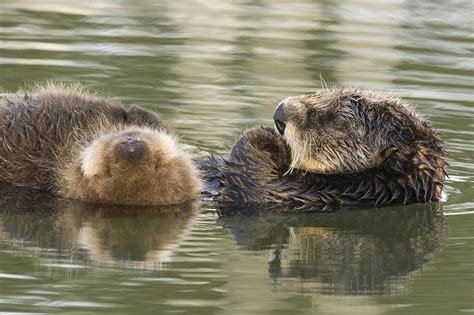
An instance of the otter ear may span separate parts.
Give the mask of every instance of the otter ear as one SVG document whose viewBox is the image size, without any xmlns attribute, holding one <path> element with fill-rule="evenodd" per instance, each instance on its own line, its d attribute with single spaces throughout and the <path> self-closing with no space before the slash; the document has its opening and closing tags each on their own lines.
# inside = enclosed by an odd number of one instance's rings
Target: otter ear
<svg viewBox="0 0 474 315">
<path fill-rule="evenodd" d="M 132 105 L 126 112 L 126 123 L 130 125 L 134 125 L 141 126 L 145 125 L 157 129 L 168 130 L 166 125 L 159 115 L 149 110 L 144 109 L 141 107 L 136 105 Z"/>
<path fill-rule="evenodd" d="M 396 147 L 388 147 L 390 148 L 383 149 L 379 154 L 378 161 L 378 165 L 379 165 L 386 161 L 394 152 L 398 150 Z"/>
</svg>

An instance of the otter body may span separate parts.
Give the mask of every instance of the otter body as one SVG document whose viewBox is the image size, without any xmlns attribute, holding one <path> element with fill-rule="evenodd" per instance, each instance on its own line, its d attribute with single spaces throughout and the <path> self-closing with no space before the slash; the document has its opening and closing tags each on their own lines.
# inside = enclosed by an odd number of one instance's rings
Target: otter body
<svg viewBox="0 0 474 315">
<path fill-rule="evenodd" d="M 0 101 L 0 180 L 51 192 L 65 197 L 100 203 L 140 205 L 155 205 L 180 203 L 196 197 L 199 191 L 199 181 L 194 167 L 175 137 L 156 114 L 133 105 L 127 110 L 116 100 L 91 94 L 82 87 L 50 84 L 30 92 L 23 92 L 3 97 Z"/>
<path fill-rule="evenodd" d="M 341 206 L 376 206 L 440 200 L 445 177 L 446 159 L 443 140 L 427 121 L 417 115 L 408 105 L 380 93 L 355 89 L 326 91 L 288 98 L 280 103 L 274 113 L 275 130 L 258 126 L 244 132 L 233 146 L 230 156 L 225 159 L 213 157 L 201 163 L 210 195 L 224 205 L 259 204 L 277 205 L 294 209 L 298 205 L 303 208 L 314 206 L 322 210 L 337 208 Z"/>
</svg>

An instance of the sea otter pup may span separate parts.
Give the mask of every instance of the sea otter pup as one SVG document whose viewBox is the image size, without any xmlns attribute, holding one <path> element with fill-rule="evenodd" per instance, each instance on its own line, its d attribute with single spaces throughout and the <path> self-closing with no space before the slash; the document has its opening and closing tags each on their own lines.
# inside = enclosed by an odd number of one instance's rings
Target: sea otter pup
<svg viewBox="0 0 474 315">
<path fill-rule="evenodd" d="M 175 137 L 156 114 L 136 106 L 125 109 L 120 102 L 106 97 L 99 97 L 90 93 L 83 87 L 48 84 L 31 92 L 23 92 L 5 96 L 0 102 L 0 179 L 17 185 L 46 190 L 65 197 L 99 203 L 137 205 L 154 205 L 175 204 L 196 198 L 199 193 L 199 182 L 198 175 L 189 157 Z"/>
<path fill-rule="evenodd" d="M 234 145 L 228 159 L 210 158 L 201 165 L 208 183 L 208 190 L 214 198 L 219 200 L 224 204 L 233 205 L 245 203 L 276 203 L 280 205 L 295 204 L 317 206 L 321 209 L 331 209 L 335 207 L 369 205 L 381 206 L 389 204 L 438 201 L 441 197 L 445 175 L 446 161 L 443 141 L 427 121 L 419 116 L 406 104 L 378 92 L 355 89 L 336 89 L 287 98 L 280 103 L 274 112 L 275 130 L 258 126 L 244 132 Z"/>
</svg>

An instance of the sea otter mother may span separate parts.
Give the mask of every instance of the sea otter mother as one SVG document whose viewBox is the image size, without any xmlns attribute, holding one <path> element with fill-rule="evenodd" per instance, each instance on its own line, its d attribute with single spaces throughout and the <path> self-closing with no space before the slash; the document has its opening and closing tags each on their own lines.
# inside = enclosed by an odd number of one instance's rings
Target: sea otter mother
<svg viewBox="0 0 474 315">
<path fill-rule="evenodd" d="M 224 159 L 212 157 L 201 163 L 209 195 L 224 205 L 261 204 L 286 206 L 290 209 L 301 207 L 316 206 L 321 209 L 331 209 L 343 206 L 376 206 L 435 201 L 440 200 L 446 173 L 446 157 L 443 141 L 427 120 L 416 114 L 410 106 L 379 92 L 356 89 L 334 89 L 285 99 L 278 105 L 274 113 L 275 130 L 258 126 L 247 130 L 236 141 L 228 158 Z"/>
</svg>

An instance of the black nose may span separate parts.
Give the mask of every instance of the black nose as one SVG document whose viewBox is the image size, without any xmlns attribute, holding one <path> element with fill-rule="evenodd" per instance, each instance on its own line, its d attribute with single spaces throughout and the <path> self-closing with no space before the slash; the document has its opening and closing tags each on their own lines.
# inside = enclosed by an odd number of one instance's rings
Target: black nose
<svg viewBox="0 0 474 315">
<path fill-rule="evenodd" d="M 286 125 L 284 122 L 283 113 L 283 104 L 280 103 L 276 109 L 273 115 L 273 120 L 274 118 L 275 125 L 279 133 L 283 136 Z"/>
</svg>

